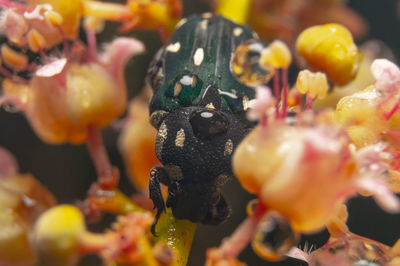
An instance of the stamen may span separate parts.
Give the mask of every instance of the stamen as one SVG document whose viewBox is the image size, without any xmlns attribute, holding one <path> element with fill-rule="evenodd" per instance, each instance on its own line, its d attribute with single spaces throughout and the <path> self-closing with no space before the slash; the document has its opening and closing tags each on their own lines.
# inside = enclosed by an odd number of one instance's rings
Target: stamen
<svg viewBox="0 0 400 266">
<path fill-rule="evenodd" d="M 276 107 L 275 105 L 276 118 L 279 118 L 279 112 L 280 96 L 279 79 L 279 70 L 280 69 L 276 68 L 274 70 L 273 84 L 274 88 L 274 95 L 276 99 Z"/>
<path fill-rule="evenodd" d="M 282 112 L 281 116 L 282 118 L 286 118 L 287 114 L 288 104 L 288 84 L 287 80 L 288 76 L 288 69 L 283 67 L 281 75 L 282 83 L 283 94 L 282 105 Z"/>
<path fill-rule="evenodd" d="M 400 101 L 399 99 L 389 113 L 387 113 L 383 114 L 383 116 L 385 120 L 389 120 L 396 112 L 399 109 L 400 105 Z"/>
</svg>

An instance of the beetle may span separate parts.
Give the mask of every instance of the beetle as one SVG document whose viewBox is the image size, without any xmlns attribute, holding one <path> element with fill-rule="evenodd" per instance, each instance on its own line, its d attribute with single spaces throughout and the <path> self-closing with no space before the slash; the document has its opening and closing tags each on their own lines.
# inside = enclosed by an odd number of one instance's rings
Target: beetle
<svg viewBox="0 0 400 266">
<path fill-rule="evenodd" d="M 239 25 L 219 15 L 207 13 L 182 19 L 178 24 L 168 44 L 157 52 L 148 70 L 147 81 L 154 93 L 149 106 L 151 123 L 158 131 L 155 147 L 156 154 L 163 166 L 152 168 L 150 175 L 149 188 L 150 196 L 157 211 L 152 230 L 155 234 L 155 226 L 165 206 L 171 208 L 173 215 L 178 219 L 187 219 L 193 222 L 208 224 L 219 224 L 229 217 L 231 210 L 221 193 L 221 188 L 233 175 L 231 167 L 231 156 L 235 148 L 253 125 L 245 117 L 248 101 L 254 98 L 254 90 L 236 80 L 231 73 L 231 58 L 237 46 L 248 40 L 257 38 L 256 34 L 246 25 Z M 165 204 L 161 193 L 160 184 L 168 185 L 168 196 Z"/>
</svg>

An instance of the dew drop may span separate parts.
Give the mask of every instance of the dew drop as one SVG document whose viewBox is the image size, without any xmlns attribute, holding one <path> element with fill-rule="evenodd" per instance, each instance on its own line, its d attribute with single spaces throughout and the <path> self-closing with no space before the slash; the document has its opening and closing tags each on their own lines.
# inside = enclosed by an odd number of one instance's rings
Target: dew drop
<svg viewBox="0 0 400 266">
<path fill-rule="evenodd" d="M 16 113 L 20 111 L 18 107 L 15 105 L 11 103 L 5 103 L 1 105 L 3 109 L 7 112 L 12 113 Z"/>
<path fill-rule="evenodd" d="M 254 199 L 250 201 L 249 201 L 246 207 L 246 212 L 248 216 L 252 215 L 254 212 L 256 206 L 258 202 L 258 199 Z"/>
<path fill-rule="evenodd" d="M 257 226 L 252 242 L 252 246 L 254 250 L 258 255 L 264 259 L 271 260 L 277 260 L 282 258 L 298 241 L 298 237 L 292 229 L 289 223 L 286 218 L 281 215 L 277 213 L 273 212 L 263 217 Z"/>
<path fill-rule="evenodd" d="M 262 43 L 255 40 L 250 40 L 238 46 L 232 56 L 230 66 L 231 72 L 236 79 L 240 82 L 248 86 L 254 87 L 268 82 L 272 78 L 274 71 L 273 67 L 268 68 L 264 66 L 262 68 L 260 64 L 261 53 L 267 47 Z"/>
</svg>

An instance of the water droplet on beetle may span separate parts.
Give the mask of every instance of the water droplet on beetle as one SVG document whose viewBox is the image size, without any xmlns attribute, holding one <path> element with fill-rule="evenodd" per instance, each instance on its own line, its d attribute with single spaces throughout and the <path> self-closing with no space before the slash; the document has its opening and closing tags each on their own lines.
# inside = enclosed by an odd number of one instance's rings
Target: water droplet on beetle
<svg viewBox="0 0 400 266">
<path fill-rule="evenodd" d="M 238 81 L 248 86 L 254 87 L 268 82 L 272 78 L 274 71 L 273 67 L 267 68 L 265 66 L 261 67 L 260 60 L 262 52 L 267 47 L 262 43 L 255 40 L 250 40 L 238 46 L 232 55 L 230 67 L 233 75 Z"/>
</svg>

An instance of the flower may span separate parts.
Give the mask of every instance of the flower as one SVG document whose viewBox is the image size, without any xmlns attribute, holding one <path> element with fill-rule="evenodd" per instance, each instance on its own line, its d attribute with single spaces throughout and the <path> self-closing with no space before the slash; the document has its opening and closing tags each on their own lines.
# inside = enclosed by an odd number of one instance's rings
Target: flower
<svg viewBox="0 0 400 266">
<path fill-rule="evenodd" d="M 129 112 L 129 117 L 124 125 L 123 130 L 119 138 L 119 144 L 118 142 L 119 149 L 124 159 L 127 170 L 130 178 L 136 187 L 143 190 L 148 188 L 149 179 L 149 175 L 151 168 L 157 165 L 161 165 L 155 154 L 155 150 L 154 150 L 157 133 L 156 129 L 149 123 L 148 107 L 146 103 L 138 100 L 135 100 L 130 103 Z"/>
<path fill-rule="evenodd" d="M 389 97 L 394 96 L 399 93 L 400 87 L 400 71 L 399 67 L 392 62 L 386 59 L 375 59 L 371 66 L 371 70 L 372 74 L 376 80 L 375 86 L 385 97 Z"/>
<path fill-rule="evenodd" d="M 388 168 L 391 156 L 383 150 L 386 145 L 369 146 L 357 152 L 353 151 L 350 146 L 351 142 L 344 131 L 332 122 L 324 121 L 329 115 L 323 114 L 316 116 L 306 113 L 299 116 L 296 123 L 291 126 L 279 120 L 271 123 L 266 127 L 258 126 L 246 136 L 234 152 L 233 161 L 233 169 L 243 187 L 249 192 L 258 195 L 260 201 L 269 210 L 275 210 L 286 218 L 295 232 L 309 233 L 321 230 L 331 218 L 335 208 L 357 192 L 368 190 L 374 195 L 381 206 L 390 211 L 398 211 L 400 206 L 398 201 L 390 191 L 382 175 Z M 386 196 L 387 202 L 381 202 Z"/>
<path fill-rule="evenodd" d="M 22 84 L 8 79 L 3 84 L 5 93 L 3 101 L 14 103 L 23 110 L 36 133 L 45 142 L 56 144 L 68 141 L 76 144 L 84 142 L 87 137 L 87 130 L 89 126 L 104 127 L 124 111 L 127 99 L 125 83 L 123 77 L 124 67 L 130 56 L 140 53 L 144 50 L 144 46 L 137 40 L 128 38 L 117 38 L 105 49 L 104 53 L 98 55 L 92 60 L 77 60 L 86 49 L 70 56 L 58 58 L 44 65 L 37 70 L 28 84 Z"/>
<path fill-rule="evenodd" d="M 30 236 L 34 222 L 38 216 L 48 208 L 56 204 L 56 200 L 52 194 L 30 174 L 22 174 L 18 173 L 18 167 L 15 160 L 9 152 L 0 147 L 0 265 L 34 265 L 37 261 L 37 256 L 34 250 L 34 246 L 30 241 Z"/>
<path fill-rule="evenodd" d="M 247 112 L 247 118 L 250 120 L 257 120 L 268 113 L 270 113 L 274 111 L 274 97 L 272 96 L 271 89 L 268 87 L 263 86 L 260 86 L 256 87 L 256 98 L 249 101 L 248 106 L 249 108 Z"/>
</svg>

